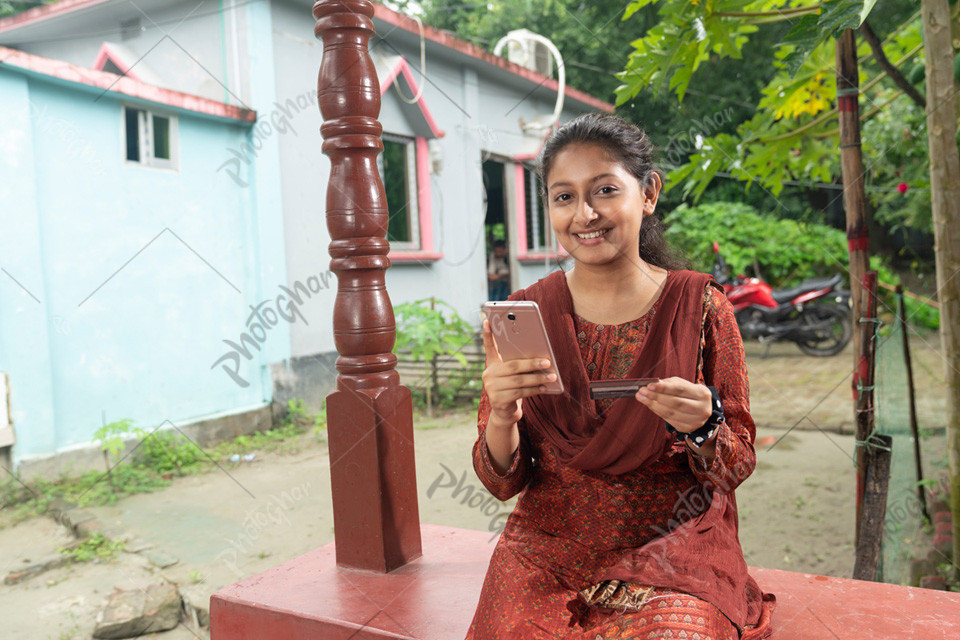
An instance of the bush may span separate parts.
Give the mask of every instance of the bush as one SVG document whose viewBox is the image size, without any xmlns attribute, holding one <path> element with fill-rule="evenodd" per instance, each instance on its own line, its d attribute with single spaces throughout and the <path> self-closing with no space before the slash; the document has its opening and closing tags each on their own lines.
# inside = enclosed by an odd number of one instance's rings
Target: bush
<svg viewBox="0 0 960 640">
<path fill-rule="evenodd" d="M 681 250 L 691 260 L 693 269 L 710 273 L 714 262 L 712 243 L 717 241 L 732 274 L 751 274 L 760 277 L 776 288 L 786 288 L 797 285 L 805 279 L 848 272 L 849 259 L 845 233 L 826 225 L 800 222 L 761 214 L 748 205 L 734 202 L 712 202 L 693 207 L 681 205 L 665 216 L 666 238 L 675 247 Z M 934 308 L 908 297 L 904 301 L 907 319 L 912 325 L 935 329 L 939 326 L 939 312 Z M 874 255 L 871 259 L 871 268 L 878 271 L 878 280 L 891 285 L 900 285 L 900 277 L 888 267 L 880 256 Z M 882 307 L 895 308 L 895 295 L 882 287 L 879 292 Z"/>
<path fill-rule="evenodd" d="M 473 340 L 474 329 L 447 303 L 430 298 L 410 303 L 401 304 L 395 307 L 396 327 L 396 340 L 394 352 L 409 350 L 416 361 L 428 362 L 436 356 L 448 355 L 457 359 L 463 366 L 467 366 L 467 362 L 461 350 Z"/>
<path fill-rule="evenodd" d="M 714 260 L 711 244 L 718 242 L 732 274 L 752 274 L 761 277 L 777 289 L 793 286 L 808 278 L 826 276 L 844 270 L 848 264 L 847 243 L 843 232 L 824 225 L 762 215 L 748 205 L 730 202 L 714 202 L 692 207 L 682 205 L 665 216 L 666 236 L 671 244 L 684 252 L 698 271 L 711 272 Z"/>
<path fill-rule="evenodd" d="M 457 397 L 466 389 L 475 389 L 479 397 L 479 372 L 472 369 L 462 350 L 474 340 L 474 330 L 449 304 L 430 298 L 410 303 L 395 306 L 396 326 L 396 341 L 394 352 L 409 350 L 412 359 L 428 364 L 428 374 L 420 388 L 411 389 L 414 401 L 419 406 L 425 406 L 431 414 L 434 406 L 455 406 Z M 441 387 L 433 362 L 440 356 L 454 357 L 464 369 L 461 375 L 451 375 Z"/>
</svg>

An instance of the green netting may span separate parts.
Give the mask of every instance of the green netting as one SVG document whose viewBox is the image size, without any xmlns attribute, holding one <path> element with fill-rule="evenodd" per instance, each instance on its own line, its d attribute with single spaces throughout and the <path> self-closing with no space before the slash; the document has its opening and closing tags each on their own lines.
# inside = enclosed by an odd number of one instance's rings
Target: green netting
<svg viewBox="0 0 960 640">
<path fill-rule="evenodd" d="M 914 441 L 910 423 L 907 368 L 904 352 L 904 337 L 900 322 L 903 305 L 899 302 L 896 317 L 883 327 L 877 339 L 876 378 L 876 428 L 878 433 L 893 436 L 892 452 L 886 516 L 884 530 L 880 577 L 884 582 L 906 584 L 910 579 L 909 569 L 913 542 L 919 538 L 923 525 L 922 506 L 917 494 L 917 479 L 914 455 Z"/>
</svg>

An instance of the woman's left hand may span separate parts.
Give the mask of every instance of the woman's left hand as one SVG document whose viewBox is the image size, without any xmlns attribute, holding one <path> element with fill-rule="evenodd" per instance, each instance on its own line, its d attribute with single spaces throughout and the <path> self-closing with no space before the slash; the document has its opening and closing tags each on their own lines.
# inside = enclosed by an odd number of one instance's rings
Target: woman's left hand
<svg viewBox="0 0 960 640">
<path fill-rule="evenodd" d="M 678 377 L 664 378 L 643 387 L 636 394 L 635 398 L 681 433 L 690 433 L 702 427 L 712 414 L 712 394 L 705 385 L 693 383 Z"/>
</svg>

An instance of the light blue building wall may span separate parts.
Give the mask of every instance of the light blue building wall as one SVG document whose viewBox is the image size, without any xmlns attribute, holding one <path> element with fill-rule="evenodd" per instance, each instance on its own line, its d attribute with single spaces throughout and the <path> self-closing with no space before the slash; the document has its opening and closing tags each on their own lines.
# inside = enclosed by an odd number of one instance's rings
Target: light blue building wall
<svg viewBox="0 0 960 640">
<path fill-rule="evenodd" d="M 289 356 L 289 325 L 282 321 L 264 332 L 263 344 L 240 337 L 249 331 L 250 306 L 263 300 L 264 282 L 283 278 L 283 240 L 270 230 L 282 228 L 282 209 L 264 202 L 276 198 L 276 180 L 258 189 L 262 176 L 253 171 L 248 189 L 216 182 L 216 160 L 224 147 L 251 141 L 250 124 L 137 100 L 82 84 L 62 81 L 0 65 L 0 208 L 0 370 L 9 374 L 12 413 L 17 439 L 13 452 L 16 462 L 86 444 L 102 422 L 128 418 L 147 430 L 169 421 L 177 425 L 200 418 L 262 406 L 273 398 L 267 362 Z M 178 168 L 159 169 L 126 162 L 124 155 L 122 106 L 148 109 L 177 119 Z M 238 358 L 232 376 L 211 365 L 230 350 L 225 339 L 246 345 L 252 356 Z"/>
</svg>

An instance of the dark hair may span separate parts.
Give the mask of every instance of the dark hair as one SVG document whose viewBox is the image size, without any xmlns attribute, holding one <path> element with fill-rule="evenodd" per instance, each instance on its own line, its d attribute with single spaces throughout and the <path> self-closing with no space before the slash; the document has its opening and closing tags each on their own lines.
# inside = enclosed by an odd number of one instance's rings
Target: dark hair
<svg viewBox="0 0 960 640">
<path fill-rule="evenodd" d="M 492 244 L 493 248 L 505 248 L 506 246 L 506 242 L 501 239 L 497 239 L 499 240 L 495 240 Z"/>
<path fill-rule="evenodd" d="M 547 175 L 557 154 L 569 145 L 579 143 L 600 145 L 636 178 L 643 188 L 649 187 L 655 173 L 663 180 L 663 174 L 653 161 L 654 148 L 645 132 L 638 127 L 614 115 L 591 113 L 581 115 L 562 126 L 546 140 L 537 162 L 537 172 L 540 178 L 541 190 L 545 209 L 548 205 L 546 191 Z M 641 259 L 652 265 L 670 270 L 687 268 L 689 264 L 685 259 L 675 254 L 663 238 L 663 228 L 658 216 L 654 214 L 646 218 L 641 225 L 639 251 Z"/>
</svg>

